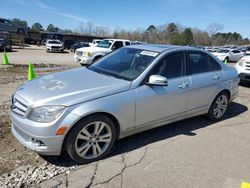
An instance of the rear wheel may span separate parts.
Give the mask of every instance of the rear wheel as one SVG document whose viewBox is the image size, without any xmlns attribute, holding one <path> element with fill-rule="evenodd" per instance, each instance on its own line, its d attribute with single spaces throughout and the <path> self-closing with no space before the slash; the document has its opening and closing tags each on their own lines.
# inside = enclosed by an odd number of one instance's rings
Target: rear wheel
<svg viewBox="0 0 250 188">
<path fill-rule="evenodd" d="M 25 33 L 24 29 L 18 29 L 17 32 L 17 34 L 25 34 Z"/>
<path fill-rule="evenodd" d="M 71 158 L 77 162 L 83 164 L 98 160 L 106 156 L 113 146 L 116 136 L 116 129 L 114 124 L 111 119 L 103 115 L 94 115 L 83 119 L 78 122 L 72 129 L 69 133 L 66 139 L 66 149 Z"/>
<path fill-rule="evenodd" d="M 225 92 L 221 92 L 221 93 L 217 95 L 210 107 L 209 111 L 207 115 L 209 119 L 214 120 L 218 120 L 222 118 L 226 111 L 228 106 L 229 97 L 227 93 Z"/>
</svg>

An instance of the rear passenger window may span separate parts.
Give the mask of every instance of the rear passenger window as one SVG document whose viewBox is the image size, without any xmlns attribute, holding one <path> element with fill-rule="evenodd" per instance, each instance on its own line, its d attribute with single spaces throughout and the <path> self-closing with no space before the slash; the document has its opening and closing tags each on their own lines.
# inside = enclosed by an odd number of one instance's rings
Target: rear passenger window
<svg viewBox="0 0 250 188">
<path fill-rule="evenodd" d="M 160 75 L 165 77 L 169 79 L 173 78 L 180 77 L 183 75 L 184 65 L 184 53 L 180 52 L 176 53 L 168 55 L 160 60 L 156 66 L 152 69 L 151 75 L 155 74 L 156 75 Z"/>
<path fill-rule="evenodd" d="M 131 43 L 126 41 L 125 44 L 126 46 L 131 45 L 129 44 Z"/>
<path fill-rule="evenodd" d="M 231 52 L 236 53 L 240 53 L 240 51 L 238 50 L 234 50 Z"/>
<path fill-rule="evenodd" d="M 209 70 L 209 63 L 207 54 L 205 54 L 201 52 L 188 52 L 187 55 L 187 63 L 188 61 L 187 68 L 187 73 L 188 75 L 201 73 L 208 72 Z"/>
<path fill-rule="evenodd" d="M 221 66 L 220 65 L 216 60 L 209 56 L 209 65 L 210 71 L 217 71 L 221 70 Z"/>
</svg>

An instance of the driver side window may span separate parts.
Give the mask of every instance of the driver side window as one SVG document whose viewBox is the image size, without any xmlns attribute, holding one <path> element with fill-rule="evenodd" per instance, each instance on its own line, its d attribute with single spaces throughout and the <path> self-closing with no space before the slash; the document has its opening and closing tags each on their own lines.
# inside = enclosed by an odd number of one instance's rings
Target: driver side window
<svg viewBox="0 0 250 188">
<path fill-rule="evenodd" d="M 167 78 L 168 79 L 180 77 L 183 75 L 184 71 L 184 69 L 185 57 L 183 52 L 178 52 L 166 56 L 162 58 L 152 70 L 151 75 L 160 75 Z"/>
<path fill-rule="evenodd" d="M 117 41 L 113 44 L 112 49 L 116 50 L 122 47 L 123 47 L 123 42 L 119 41 Z"/>
</svg>

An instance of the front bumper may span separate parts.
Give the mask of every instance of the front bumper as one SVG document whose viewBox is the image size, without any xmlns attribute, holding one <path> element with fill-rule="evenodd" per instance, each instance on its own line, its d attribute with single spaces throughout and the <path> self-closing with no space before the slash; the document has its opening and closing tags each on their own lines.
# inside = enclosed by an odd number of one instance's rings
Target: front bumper
<svg viewBox="0 0 250 188">
<path fill-rule="evenodd" d="M 89 57 L 81 56 L 74 55 L 74 58 L 75 62 L 82 64 L 91 64 L 93 62 L 93 58 Z"/>
<path fill-rule="evenodd" d="M 238 76 L 240 79 L 240 81 L 249 82 L 250 82 L 250 70 L 246 70 L 246 67 L 244 66 L 239 66 L 237 63 L 235 67 L 236 68 L 238 72 Z"/>
<path fill-rule="evenodd" d="M 241 73 L 238 75 L 241 81 L 250 82 L 250 74 L 248 73 Z"/>
<path fill-rule="evenodd" d="M 67 112 L 63 113 L 63 114 L 59 119 L 54 121 L 55 122 L 47 123 L 39 123 L 31 121 L 24 117 L 20 117 L 20 116 L 12 112 L 11 111 L 10 118 L 11 116 L 12 125 L 11 129 L 12 133 L 19 142 L 28 148 L 35 151 L 40 154 L 47 155 L 60 155 L 62 148 L 63 141 L 67 132 L 73 124 L 79 117 L 71 113 Z M 56 135 L 56 133 L 57 129 L 62 126 L 66 126 L 68 127 L 66 132 L 62 135 Z"/>
<path fill-rule="evenodd" d="M 63 47 L 57 48 L 50 47 L 46 47 L 46 50 L 52 52 L 60 52 L 64 51 L 64 48 Z"/>
</svg>

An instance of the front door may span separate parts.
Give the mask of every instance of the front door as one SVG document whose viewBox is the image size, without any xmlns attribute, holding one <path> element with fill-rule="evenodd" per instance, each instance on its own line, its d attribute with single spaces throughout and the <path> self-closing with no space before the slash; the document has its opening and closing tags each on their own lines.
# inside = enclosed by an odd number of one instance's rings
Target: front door
<svg viewBox="0 0 250 188">
<path fill-rule="evenodd" d="M 186 110 L 190 93 L 189 88 L 191 85 L 190 77 L 184 75 L 185 71 L 185 57 L 183 52 L 178 52 L 166 56 L 160 60 L 152 70 L 148 76 L 153 75 L 160 75 L 166 77 L 168 80 L 168 86 L 162 86 L 150 85 L 144 84 L 136 89 L 136 114 L 135 125 L 136 127 L 151 126 L 164 122 L 170 119 L 178 117 L 184 114 Z"/>
</svg>

